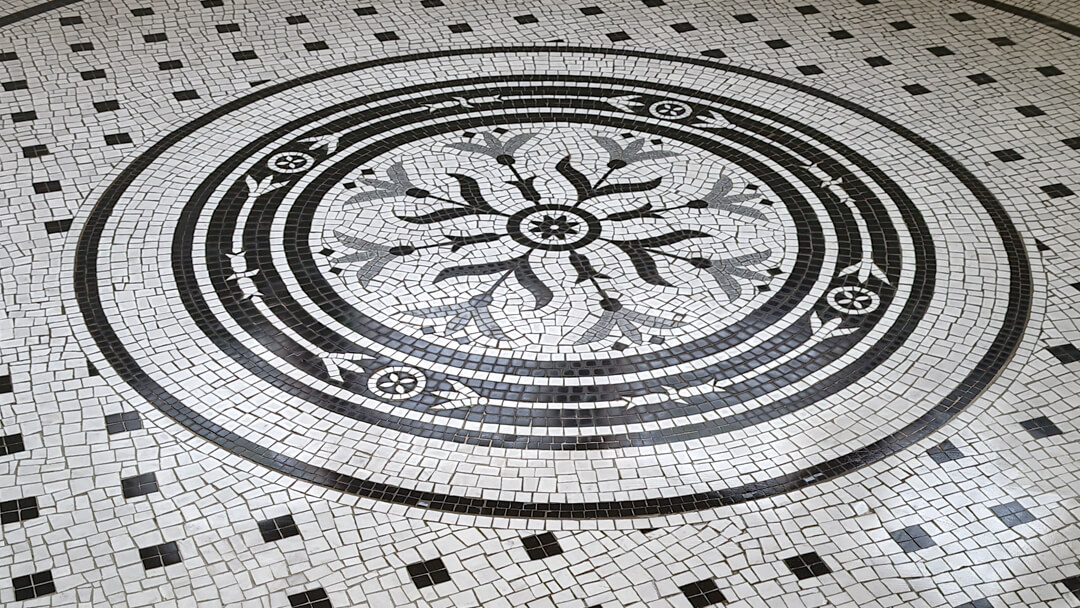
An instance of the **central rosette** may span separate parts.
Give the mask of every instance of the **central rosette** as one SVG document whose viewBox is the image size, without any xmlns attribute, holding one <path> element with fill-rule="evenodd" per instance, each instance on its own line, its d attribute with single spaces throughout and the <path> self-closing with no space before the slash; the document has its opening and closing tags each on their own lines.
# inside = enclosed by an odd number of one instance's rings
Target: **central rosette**
<svg viewBox="0 0 1080 608">
<path fill-rule="evenodd" d="M 366 169 L 341 207 L 364 218 L 332 231 L 337 244 L 354 251 L 331 259 L 333 265 L 355 269 L 355 282 L 364 290 L 386 289 L 395 268 L 432 269 L 413 294 L 395 287 L 393 297 L 403 302 L 393 313 L 404 322 L 419 322 L 423 336 L 444 335 L 462 345 L 474 343 L 515 349 L 513 342 L 595 348 L 608 341 L 612 348 L 663 343 L 701 317 L 703 327 L 716 326 L 707 317 L 765 290 L 780 261 L 772 257 L 784 244 L 762 233 L 776 229 L 757 187 L 746 183 L 740 192 L 717 159 L 688 147 L 680 150 L 632 133 L 601 135 L 582 129 L 567 133 L 512 132 L 496 129 L 433 146 L 419 162 L 416 151 L 391 156 L 381 169 Z M 375 216 L 384 223 L 377 238 L 369 238 Z M 372 304 L 389 316 L 385 301 L 372 299 Z M 537 336 L 526 340 L 513 337 L 514 331 Z M 428 167 L 458 165 L 458 169 L 438 171 Z M 449 153 L 451 158 L 435 161 L 431 156 Z"/>
</svg>

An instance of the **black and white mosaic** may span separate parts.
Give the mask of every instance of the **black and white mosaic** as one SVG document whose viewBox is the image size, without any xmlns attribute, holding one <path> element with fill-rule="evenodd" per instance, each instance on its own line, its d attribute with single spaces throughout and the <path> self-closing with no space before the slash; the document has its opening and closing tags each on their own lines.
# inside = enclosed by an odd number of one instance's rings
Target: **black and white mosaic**
<svg viewBox="0 0 1080 608">
<path fill-rule="evenodd" d="M 1080 353 L 1076 102 L 1078 9 L 1060 0 L 836 0 L 760 3 L 636 0 L 573 3 L 440 0 L 370 4 L 204 0 L 179 4 L 0 0 L 0 173 L 5 179 L 0 236 L 0 601 L 2 606 L 490 607 L 571 608 L 740 606 L 971 608 L 1080 606 L 1077 421 Z"/>
</svg>

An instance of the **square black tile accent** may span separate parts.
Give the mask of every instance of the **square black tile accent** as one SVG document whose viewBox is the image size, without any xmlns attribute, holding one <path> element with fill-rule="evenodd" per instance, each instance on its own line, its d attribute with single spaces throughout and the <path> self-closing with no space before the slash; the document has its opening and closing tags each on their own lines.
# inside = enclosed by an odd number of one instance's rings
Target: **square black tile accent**
<svg viewBox="0 0 1080 608">
<path fill-rule="evenodd" d="M 901 21 L 892 22 L 888 24 L 898 31 L 903 31 L 913 29 L 916 27 L 905 19 Z"/>
<path fill-rule="evenodd" d="M 37 119 L 36 111 L 23 111 L 11 113 L 10 116 L 13 123 L 17 123 L 33 121 Z"/>
<path fill-rule="evenodd" d="M 921 95 L 931 92 L 928 88 L 923 85 L 919 84 L 914 84 L 910 85 L 907 85 L 903 87 L 904 90 L 914 96 Z"/>
<path fill-rule="evenodd" d="M 200 97 L 196 90 L 182 90 L 173 92 L 173 95 L 176 100 L 181 101 L 192 100 L 197 99 Z"/>
<path fill-rule="evenodd" d="M 697 28 L 691 24 L 687 22 L 681 22 L 679 23 L 671 24 L 671 28 L 678 33 L 684 33 L 696 30 Z"/>
<path fill-rule="evenodd" d="M 818 14 L 822 11 L 811 5 L 797 6 L 796 9 L 800 14 L 807 15 Z"/>
<path fill-rule="evenodd" d="M 264 542 L 274 542 L 286 538 L 299 535 L 300 533 L 291 514 L 287 514 L 275 518 L 259 521 L 258 526 Z"/>
<path fill-rule="evenodd" d="M 985 598 L 980 598 L 955 607 L 956 608 L 993 608 L 993 605 Z"/>
<path fill-rule="evenodd" d="M 122 492 L 125 498 L 133 498 L 157 492 L 159 489 L 155 473 L 152 472 L 121 479 Z"/>
<path fill-rule="evenodd" d="M 140 558 L 146 570 L 159 568 L 178 563 L 182 561 L 178 546 L 176 542 L 168 542 L 162 544 L 138 549 Z"/>
<path fill-rule="evenodd" d="M 958 448 L 950 440 L 946 440 L 941 443 L 927 450 L 927 455 L 936 463 L 941 464 L 965 457 L 962 451 Z"/>
<path fill-rule="evenodd" d="M 695 582 L 680 586 L 680 590 L 694 608 L 703 608 L 726 603 L 727 599 L 720 590 L 713 579 L 704 579 Z"/>
<path fill-rule="evenodd" d="M 329 48 L 328 44 L 324 41 L 317 41 L 313 42 L 305 43 L 304 46 L 307 51 L 311 52 L 323 50 L 328 50 Z"/>
<path fill-rule="evenodd" d="M 1045 77 L 1051 77 L 1058 76 L 1064 74 L 1064 72 L 1058 68 L 1054 66 L 1044 66 L 1044 67 L 1035 68 L 1039 73 Z"/>
<path fill-rule="evenodd" d="M 106 74 L 105 70 L 101 69 L 97 69 L 93 70 L 89 70 L 81 72 L 80 76 L 82 80 L 87 81 L 97 79 L 102 79 L 106 78 Z"/>
<path fill-rule="evenodd" d="M 976 18 L 965 12 L 951 13 L 949 16 L 958 21 L 962 22 L 971 21 Z"/>
<path fill-rule="evenodd" d="M 144 34 L 143 37 L 145 43 L 154 43 L 166 41 L 167 37 L 166 33 L 162 32 L 157 32 L 155 33 Z"/>
<path fill-rule="evenodd" d="M 875 5 L 880 3 L 880 0 L 858 0 L 859 4 L 867 6 L 871 5 Z"/>
<path fill-rule="evenodd" d="M 302 14 L 298 15 L 287 16 L 286 19 L 287 24 L 292 25 L 297 25 L 311 22 L 310 21 L 309 18 Z M 362 9 L 358 8 L 353 10 L 358 14 Z"/>
<path fill-rule="evenodd" d="M 67 17 L 62 17 L 59 21 L 61 26 L 70 26 L 84 24 L 83 20 L 81 16 L 71 16 Z"/>
<path fill-rule="evenodd" d="M 427 561 L 411 564 L 406 567 L 409 574 L 415 586 L 419 589 L 421 589 L 441 583 L 450 581 L 451 578 L 441 558 L 436 558 Z"/>
<path fill-rule="evenodd" d="M 1017 44 L 1009 38 L 1005 37 L 996 37 L 994 38 L 990 38 L 989 41 L 999 47 L 1012 46 Z"/>
<path fill-rule="evenodd" d="M 215 25 L 216 31 L 220 34 L 232 33 L 239 32 L 241 29 L 239 23 L 227 23 L 225 24 L 219 24 Z"/>
<path fill-rule="evenodd" d="M 425 8 L 434 8 L 444 6 L 444 2 L 441 0 L 421 0 L 421 6 Z"/>
<path fill-rule="evenodd" d="M 837 30 L 829 32 L 829 36 L 837 40 L 842 40 L 851 39 L 855 37 L 849 32 L 845 30 Z"/>
<path fill-rule="evenodd" d="M 991 507 L 991 511 L 1001 520 L 1003 524 L 1010 528 L 1022 524 L 1031 522 L 1036 520 L 1035 516 L 1033 515 L 1016 500 L 1011 502 Z"/>
<path fill-rule="evenodd" d="M 0 52 L 0 62 L 13 61 L 18 59 L 17 53 L 10 51 Z"/>
<path fill-rule="evenodd" d="M 992 152 L 1001 162 L 1011 162 L 1020 160 L 1024 157 L 1013 149 L 1005 149 Z"/>
<path fill-rule="evenodd" d="M 718 49 L 710 49 L 708 50 L 702 51 L 702 55 L 706 57 L 721 59 L 728 57 L 722 50 Z"/>
<path fill-rule="evenodd" d="M 628 40 L 631 38 L 625 31 L 619 31 L 606 34 L 606 35 L 612 42 L 618 42 Z"/>
<path fill-rule="evenodd" d="M 54 181 L 36 182 L 32 184 L 32 185 L 36 194 L 43 194 L 61 191 L 62 187 L 59 181 L 52 180 Z"/>
<path fill-rule="evenodd" d="M 323 588 L 314 589 L 287 596 L 291 608 L 333 608 L 328 596 Z"/>
<path fill-rule="evenodd" d="M 205 8 L 212 8 L 224 6 L 224 0 L 202 0 L 201 5 Z"/>
<path fill-rule="evenodd" d="M 926 50 L 932 54 L 939 57 L 954 55 L 955 53 L 947 47 L 941 46 L 936 46 L 934 47 L 930 47 Z"/>
<path fill-rule="evenodd" d="M 588 16 L 594 16 L 603 13 L 603 10 L 598 7 L 594 6 L 587 7 L 582 7 L 579 9 L 582 14 Z"/>
<path fill-rule="evenodd" d="M 754 15 L 750 14 L 739 14 L 732 17 L 740 23 L 749 23 L 759 21 Z"/>
<path fill-rule="evenodd" d="M 899 530 L 890 532 L 890 536 L 901 548 L 905 552 L 912 552 L 931 547 L 937 544 L 924 530 L 920 525 L 915 525 Z"/>
<path fill-rule="evenodd" d="M 48 155 L 50 153 L 46 145 L 38 144 L 34 144 L 34 145 L 23 147 L 22 150 L 24 158 L 35 158 Z"/>
<path fill-rule="evenodd" d="M 1079 348 L 1072 344 L 1062 344 L 1064 345 L 1050 346 L 1047 350 L 1062 363 L 1065 364 L 1072 363 L 1080 360 L 1080 348 Z"/>
<path fill-rule="evenodd" d="M 453 33 L 464 33 L 472 31 L 472 27 L 467 23 L 459 23 L 457 24 L 452 24 L 448 26 L 450 31 Z"/>
<path fill-rule="evenodd" d="M 255 60 L 257 57 L 256 53 L 252 50 L 243 50 L 239 51 L 236 51 L 232 53 L 234 60 L 239 61 Z"/>
<path fill-rule="evenodd" d="M 116 100 L 107 100 L 99 102 L 94 102 L 93 106 L 96 112 L 100 113 L 104 112 L 115 111 L 119 109 L 121 104 Z"/>
<path fill-rule="evenodd" d="M 9 81 L 2 83 L 3 90 L 8 91 L 25 90 L 29 88 L 27 80 L 17 80 L 13 81 Z"/>
<path fill-rule="evenodd" d="M 550 531 L 533 536 L 525 537 L 521 539 L 527 554 L 531 560 L 537 560 L 561 554 L 563 551 L 556 538 Z"/>
<path fill-rule="evenodd" d="M 777 50 L 791 47 L 790 43 L 782 39 L 766 40 L 765 44 L 771 48 Z"/>
<path fill-rule="evenodd" d="M 372 15 L 377 14 L 376 8 L 372 6 L 365 7 L 359 7 L 354 9 L 354 13 L 358 16 L 368 16 Z M 305 20 L 306 23 L 306 17 Z"/>
<path fill-rule="evenodd" d="M 1064 434 L 1062 430 L 1048 418 L 1044 416 L 1040 416 L 1032 419 L 1021 422 L 1021 426 L 1035 439 L 1040 439 Z"/>
<path fill-rule="evenodd" d="M 7 394 L 13 392 L 13 384 L 11 376 L 6 374 L 7 375 L 0 376 L 0 394 Z"/>
<path fill-rule="evenodd" d="M 5 456 L 24 451 L 25 449 L 22 435 L 19 432 L 14 434 L 0 436 L 0 456 Z"/>
<path fill-rule="evenodd" d="M 889 65 L 893 63 L 884 57 L 880 56 L 866 57 L 865 60 L 871 67 L 879 67 Z"/>
<path fill-rule="evenodd" d="M 815 551 L 783 559 L 785 564 L 799 580 L 803 580 L 820 576 L 831 573 L 831 569 L 827 566 Z"/>
<path fill-rule="evenodd" d="M 134 16 L 146 16 L 153 15 L 154 13 L 153 9 L 148 7 L 138 8 L 131 9 L 131 14 Z"/>
<path fill-rule="evenodd" d="M 68 218 L 64 219 L 47 221 L 44 225 L 47 234 L 55 234 L 65 232 L 69 230 L 72 224 L 73 220 L 72 218 Z"/>
<path fill-rule="evenodd" d="M 106 144 L 111 146 L 115 145 L 132 144 L 132 137 L 127 133 L 115 133 L 113 134 L 106 134 L 104 138 Z"/>
<path fill-rule="evenodd" d="M 656 7 L 665 5 L 665 0 L 642 0 L 642 3 L 647 7 Z"/>
<path fill-rule="evenodd" d="M 94 45 L 89 42 L 82 42 L 78 43 L 71 44 L 71 52 L 85 52 L 94 50 Z"/>
<path fill-rule="evenodd" d="M 1059 198 L 1071 196 L 1075 193 L 1072 190 L 1063 184 L 1058 183 L 1056 184 L 1051 184 L 1041 187 L 1041 190 L 1051 198 Z"/>
<path fill-rule="evenodd" d="M 819 75 L 825 72 L 819 66 L 815 65 L 807 65 L 805 66 L 798 66 L 797 68 L 802 74 L 807 75 Z"/>
<path fill-rule="evenodd" d="M 105 420 L 107 433 L 111 435 L 141 429 L 142 425 L 140 415 L 135 411 L 128 411 L 106 415 Z"/>
<path fill-rule="evenodd" d="M 391 31 L 381 32 L 375 34 L 376 39 L 382 42 L 386 42 L 399 40 L 399 36 L 395 32 Z"/>
<path fill-rule="evenodd" d="M 520 15 L 514 17 L 515 21 L 521 25 L 525 25 L 537 23 L 539 21 L 534 15 L 530 14 L 526 14 Z"/>
<path fill-rule="evenodd" d="M 985 73 L 979 73 L 968 76 L 971 81 L 978 85 L 982 85 L 991 83 L 996 82 L 996 79 L 989 75 Z"/>
<path fill-rule="evenodd" d="M 33 519 L 39 516 L 37 497 L 26 497 L 10 501 L 0 502 L 0 523 L 5 524 Z"/>
<path fill-rule="evenodd" d="M 16 601 L 22 601 L 39 597 L 56 592 L 56 588 L 50 571 L 46 571 L 38 572 L 31 575 L 16 577 L 12 578 L 12 584 L 14 588 L 14 596 Z"/>
<path fill-rule="evenodd" d="M 184 66 L 180 60 L 169 60 L 167 61 L 163 61 L 158 63 L 158 69 L 163 71 L 182 68 Z"/>
<path fill-rule="evenodd" d="M 1074 138 L 1069 138 L 1062 140 L 1063 144 L 1073 149 L 1080 150 L 1080 137 L 1072 137 Z"/>
<path fill-rule="evenodd" d="M 1026 117 L 1035 117 L 1045 115 L 1045 112 L 1036 106 L 1032 105 L 1028 105 L 1015 108 L 1017 112 Z"/>
<path fill-rule="evenodd" d="M 1057 582 L 1065 586 L 1066 590 L 1072 593 L 1076 597 L 1080 600 L 1080 576 L 1072 576 Z"/>
</svg>

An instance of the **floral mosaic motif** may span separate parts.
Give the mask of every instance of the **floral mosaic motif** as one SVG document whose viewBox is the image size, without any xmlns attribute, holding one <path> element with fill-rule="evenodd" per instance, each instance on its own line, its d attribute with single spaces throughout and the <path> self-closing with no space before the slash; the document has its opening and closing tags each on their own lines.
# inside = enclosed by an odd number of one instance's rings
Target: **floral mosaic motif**
<svg viewBox="0 0 1080 608">
<path fill-rule="evenodd" d="M 729 303 L 741 298 L 746 283 L 768 281 L 770 276 L 751 267 L 769 261 L 771 249 L 727 258 L 710 255 L 685 256 L 673 252 L 671 245 L 692 243 L 696 250 L 707 250 L 716 235 L 702 230 L 672 228 L 666 233 L 638 238 L 611 238 L 605 224 L 619 223 L 621 232 L 635 228 L 634 219 L 663 219 L 676 210 L 723 211 L 742 221 L 766 222 L 766 215 L 749 204 L 761 195 L 756 192 L 733 194 L 733 180 L 722 175 L 702 197 L 658 206 L 648 203 L 606 214 L 595 214 L 585 202 L 623 194 L 649 192 L 661 186 L 664 176 L 637 182 L 617 180 L 618 172 L 632 164 L 678 156 L 677 152 L 647 148 L 642 137 L 622 143 L 610 137 L 592 136 L 593 141 L 608 155 L 599 177 L 590 177 L 568 153 L 554 164 L 555 173 L 573 189 L 573 199 L 548 202 L 534 185 L 537 175 L 523 175 L 515 154 L 537 136 L 533 133 L 508 134 L 501 129 L 481 134 L 483 142 L 449 143 L 447 148 L 461 153 L 488 157 L 507 172 L 506 184 L 514 187 L 521 200 L 533 204 L 513 213 L 492 206 L 476 178 L 460 173 L 447 173 L 456 183 L 456 195 L 442 195 L 416 184 L 399 161 L 388 166 L 385 179 L 363 178 L 358 180 L 370 189 L 350 196 L 344 203 L 346 210 L 371 201 L 399 198 L 414 199 L 435 205 L 434 210 L 410 215 L 394 214 L 401 222 L 431 227 L 439 236 L 430 243 L 376 244 L 339 230 L 333 233 L 341 245 L 353 251 L 335 259 L 335 265 L 359 264 L 355 279 L 365 288 L 396 257 L 410 256 L 422 250 L 446 248 L 452 252 L 510 239 L 527 248 L 525 253 L 508 259 L 443 267 L 431 281 L 435 284 L 461 277 L 494 277 L 494 282 L 483 291 L 457 302 L 404 310 L 406 316 L 445 321 L 446 336 L 473 327 L 481 335 L 499 341 L 509 337 L 491 311 L 500 287 L 521 288 L 537 311 L 553 301 L 553 289 L 538 277 L 534 265 L 542 262 L 536 252 L 563 252 L 558 257 L 576 284 L 589 288 L 598 296 L 589 307 L 597 319 L 572 344 L 587 345 L 607 339 L 616 330 L 633 344 L 643 344 L 642 328 L 673 331 L 686 323 L 644 312 L 612 295 L 612 277 L 597 267 L 585 246 L 598 241 L 622 252 L 643 284 L 674 287 L 661 273 L 657 261 L 664 258 L 709 275 Z M 495 232 L 453 234 L 452 220 L 473 215 L 506 218 Z M 543 256 L 546 264 L 553 256 Z"/>
</svg>

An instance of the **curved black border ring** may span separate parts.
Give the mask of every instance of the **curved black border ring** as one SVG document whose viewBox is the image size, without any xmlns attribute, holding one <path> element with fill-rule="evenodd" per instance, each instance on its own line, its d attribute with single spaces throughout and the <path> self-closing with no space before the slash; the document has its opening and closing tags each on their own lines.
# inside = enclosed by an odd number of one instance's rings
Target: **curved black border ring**
<svg viewBox="0 0 1080 608">
<path fill-rule="evenodd" d="M 280 473 L 335 490 L 403 505 L 467 514 L 506 517 L 595 519 L 673 514 L 728 505 L 783 493 L 844 474 L 901 450 L 939 428 L 969 404 L 990 384 L 1014 353 L 1023 336 L 1031 306 L 1032 279 L 1028 258 L 1020 235 L 995 197 L 975 176 L 937 146 L 903 126 L 845 99 L 780 77 L 706 60 L 649 52 L 583 47 L 546 47 L 540 46 L 450 50 L 386 58 L 336 68 L 271 86 L 217 108 L 163 137 L 130 164 L 106 189 L 86 219 L 76 246 L 73 277 L 76 298 L 89 332 L 106 359 L 123 380 L 158 409 L 208 441 Z M 494 53 L 572 53 L 625 56 L 696 65 L 759 79 L 805 93 L 863 116 L 907 139 L 952 173 L 981 202 L 1003 241 L 1010 272 L 1010 289 L 1004 318 L 1017 321 L 1003 328 L 979 363 L 963 382 L 931 409 L 901 429 L 853 452 L 787 475 L 738 487 L 675 497 L 587 503 L 530 503 L 462 497 L 407 489 L 348 476 L 277 454 L 229 431 L 199 415 L 149 377 L 123 347 L 105 315 L 97 291 L 97 256 L 104 228 L 116 204 L 135 178 L 166 150 L 209 123 L 252 102 L 276 94 L 303 83 L 375 67 L 425 59 L 490 54 Z"/>
</svg>

